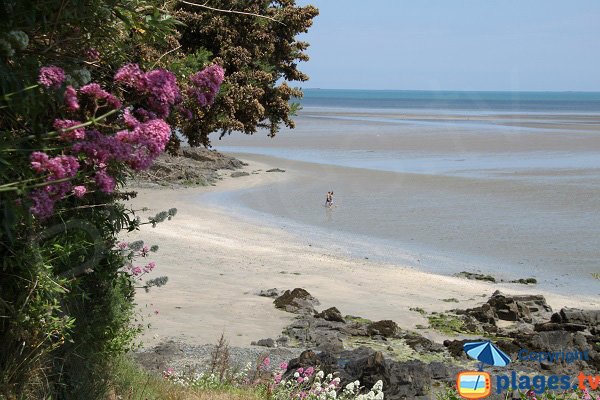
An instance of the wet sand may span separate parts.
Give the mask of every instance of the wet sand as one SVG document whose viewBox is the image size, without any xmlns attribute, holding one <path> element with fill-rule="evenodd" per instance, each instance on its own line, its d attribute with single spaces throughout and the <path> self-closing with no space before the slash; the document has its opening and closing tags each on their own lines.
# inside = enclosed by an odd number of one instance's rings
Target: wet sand
<svg viewBox="0 0 600 400">
<path fill-rule="evenodd" d="M 408 308 L 421 307 L 428 311 L 440 311 L 458 306 L 465 308 L 483 302 L 496 288 L 511 293 L 543 293 L 553 307 L 571 306 L 586 308 L 598 308 L 598 299 L 576 293 L 563 295 L 533 287 L 510 284 L 494 284 L 428 273 L 402 264 L 378 261 L 348 254 L 341 248 L 318 241 L 318 237 L 299 231 L 295 233 L 279 226 L 244 215 L 212 203 L 213 199 L 243 190 L 259 189 L 268 186 L 282 187 L 315 172 L 293 167 L 285 173 L 265 173 L 267 169 L 283 166 L 279 160 L 259 160 L 246 158 L 251 164 L 244 169 L 249 172 L 262 171 L 242 178 L 227 178 L 216 187 L 173 190 L 161 189 L 141 189 L 133 204 L 135 208 L 148 207 L 147 215 L 172 207 L 178 207 L 177 217 L 154 228 L 145 225 L 141 231 L 125 236 L 125 240 L 143 239 L 149 244 L 160 244 L 160 251 L 151 257 L 158 265 L 151 277 L 165 275 L 169 277 L 167 286 L 152 289 L 149 293 L 139 290 L 135 299 L 151 327 L 143 336 L 144 346 L 151 346 L 165 340 L 176 339 L 192 344 L 215 343 L 223 331 L 233 346 L 248 346 L 252 340 L 277 336 L 294 315 L 274 309 L 272 299 L 256 296 L 258 290 L 275 287 L 283 289 L 303 287 L 321 300 L 321 308 L 336 306 L 345 314 L 359 315 L 374 319 L 391 319 L 408 329 L 427 322 L 420 314 Z M 450 304 L 442 300 L 455 297 L 461 304 Z M 436 339 L 437 333 L 425 332 Z"/>
<path fill-rule="evenodd" d="M 219 201 L 260 213 L 263 218 L 279 218 L 279 223 L 297 223 L 296 230 L 312 226 L 322 230 L 324 236 L 344 237 L 345 242 L 356 240 L 387 261 L 405 262 L 431 272 L 450 274 L 460 270 L 479 270 L 510 280 L 532 276 L 554 290 L 598 296 L 600 289 L 591 274 L 600 272 L 600 130 L 600 115 L 568 114 L 518 114 L 402 113 L 395 110 L 331 110 L 305 109 L 297 119 L 297 130 L 283 130 L 277 137 L 233 135 L 214 142 L 218 149 L 254 158 L 253 153 L 275 157 L 283 168 L 295 168 L 303 172 L 302 179 L 291 183 L 235 193 Z M 318 206 L 328 190 L 334 190 L 339 207 L 326 216 Z M 395 250 L 411 256 L 401 258 Z"/>
</svg>

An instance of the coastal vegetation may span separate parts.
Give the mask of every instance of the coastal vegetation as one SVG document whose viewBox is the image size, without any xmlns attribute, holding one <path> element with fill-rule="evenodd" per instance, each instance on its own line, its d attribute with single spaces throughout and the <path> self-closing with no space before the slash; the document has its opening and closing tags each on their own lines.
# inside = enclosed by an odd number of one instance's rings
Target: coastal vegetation
<svg viewBox="0 0 600 400">
<path fill-rule="evenodd" d="M 141 221 L 140 210 L 126 208 L 123 203 L 137 195 L 123 186 L 132 175 L 149 168 L 157 157 L 168 149 L 176 151 L 181 135 L 191 145 L 209 145 L 208 135 L 215 130 L 252 132 L 267 123 L 273 135 L 280 123 L 292 126 L 289 116 L 295 109 L 288 100 L 302 93 L 287 86 L 285 80 L 306 80 L 306 76 L 297 70 L 295 62 L 307 59 L 303 52 L 307 44 L 295 40 L 296 35 L 307 30 L 317 12 L 314 7 L 297 7 L 293 1 L 261 2 L 237 2 L 238 11 L 222 10 L 222 2 L 211 1 L 198 5 L 185 1 L 121 0 L 102 1 L 29 0 L 3 2 L 0 6 L 0 317 L 0 398 L 105 398 L 116 382 L 119 359 L 135 346 L 135 339 L 142 326 L 135 311 L 134 290 L 162 286 L 168 278 L 152 274 L 157 267 L 150 257 L 159 248 L 139 242 L 121 243 L 116 238 L 122 231 L 136 231 L 143 225 L 155 226 L 176 216 L 174 207 Z"/>
</svg>

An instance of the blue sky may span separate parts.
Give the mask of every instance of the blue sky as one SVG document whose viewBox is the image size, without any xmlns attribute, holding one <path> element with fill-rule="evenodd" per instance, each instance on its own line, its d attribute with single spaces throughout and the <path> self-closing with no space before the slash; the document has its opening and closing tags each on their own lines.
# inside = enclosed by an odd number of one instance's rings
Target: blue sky
<svg viewBox="0 0 600 400">
<path fill-rule="evenodd" d="M 308 51 L 312 59 L 300 67 L 312 77 L 302 87 L 371 89 L 472 90 L 600 91 L 600 0 L 322 0 L 298 0 L 299 4 L 313 4 L 321 10 L 309 33 L 300 37 L 312 43 Z"/>
</svg>

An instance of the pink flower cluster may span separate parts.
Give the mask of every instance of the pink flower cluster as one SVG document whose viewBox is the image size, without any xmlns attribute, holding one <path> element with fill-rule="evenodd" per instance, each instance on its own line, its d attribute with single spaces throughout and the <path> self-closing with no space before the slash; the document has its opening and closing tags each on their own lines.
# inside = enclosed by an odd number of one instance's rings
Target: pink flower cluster
<svg viewBox="0 0 600 400">
<path fill-rule="evenodd" d="M 95 130 L 87 131 L 86 140 L 73 145 L 72 151 L 76 153 L 82 153 L 86 155 L 86 163 L 96 168 L 95 180 L 100 190 L 109 193 L 113 191 L 116 183 L 114 179 L 107 174 L 106 167 L 111 161 L 121 162 L 126 164 L 131 168 L 138 171 L 148 168 L 152 163 L 164 150 L 169 140 L 171 132 L 170 126 L 163 120 L 156 119 L 141 123 L 130 115 L 125 119 L 136 126 L 131 130 L 121 130 L 114 136 L 106 136 Z"/>
<path fill-rule="evenodd" d="M 41 152 L 33 152 L 30 157 L 31 167 L 35 172 L 48 174 L 46 180 L 49 184 L 33 191 L 30 195 L 33 202 L 31 212 L 38 217 L 43 218 L 50 216 L 54 209 L 55 202 L 61 199 L 71 190 L 72 184 L 68 181 L 53 183 L 55 181 L 68 178 L 75 176 L 79 168 L 79 163 L 75 157 L 66 155 L 62 155 L 51 158 L 45 153 Z"/>
<path fill-rule="evenodd" d="M 156 116 L 163 118 L 169 115 L 171 107 L 181 102 L 182 99 L 175 75 L 173 73 L 163 69 L 154 70 L 144 73 L 137 64 L 127 64 L 119 69 L 115 75 L 114 81 L 134 90 L 140 95 L 145 96 L 146 105 L 150 111 L 156 114 Z"/>
<path fill-rule="evenodd" d="M 148 264 L 142 267 L 138 266 L 128 265 L 127 269 L 131 275 L 139 279 L 144 275 L 151 272 L 156 266 L 155 262 L 149 262 Z"/>
<path fill-rule="evenodd" d="M 77 94 L 76 90 L 70 85 L 66 88 L 64 95 L 64 98 L 65 104 L 68 110 L 72 112 L 79 110 L 80 106 L 78 101 Z"/>
<path fill-rule="evenodd" d="M 81 140 L 85 138 L 85 130 L 82 128 L 68 129 L 82 124 L 81 122 L 73 120 L 67 120 L 55 119 L 53 126 L 56 130 L 60 132 L 60 138 L 65 141 Z"/>
<path fill-rule="evenodd" d="M 41 68 L 38 79 L 38 83 L 47 88 L 51 88 L 56 89 L 62 85 L 65 80 L 65 73 L 63 69 L 59 67 L 55 66 L 47 66 Z"/>
<path fill-rule="evenodd" d="M 213 103 L 224 79 L 224 71 L 222 67 L 216 64 L 215 64 L 205 68 L 205 69 L 194 74 L 190 78 L 192 85 L 188 90 L 188 95 L 196 100 L 199 105 L 203 107 Z"/>
<path fill-rule="evenodd" d="M 95 83 L 91 83 L 80 88 L 80 93 L 86 95 L 95 100 L 101 100 L 111 107 L 118 110 L 121 106 L 121 101 L 117 97 L 101 88 L 99 84 Z"/>
</svg>

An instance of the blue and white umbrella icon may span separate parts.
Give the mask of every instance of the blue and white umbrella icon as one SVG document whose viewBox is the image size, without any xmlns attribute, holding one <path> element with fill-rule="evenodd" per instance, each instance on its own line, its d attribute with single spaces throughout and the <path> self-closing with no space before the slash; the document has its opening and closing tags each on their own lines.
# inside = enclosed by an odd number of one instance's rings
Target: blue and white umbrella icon
<svg viewBox="0 0 600 400">
<path fill-rule="evenodd" d="M 467 355 L 472 358 L 479 361 L 483 364 L 487 364 L 493 366 L 499 366 L 501 367 L 506 366 L 511 362 L 511 358 L 489 341 L 482 341 L 480 342 L 468 342 L 463 345 L 464 350 Z"/>
</svg>

